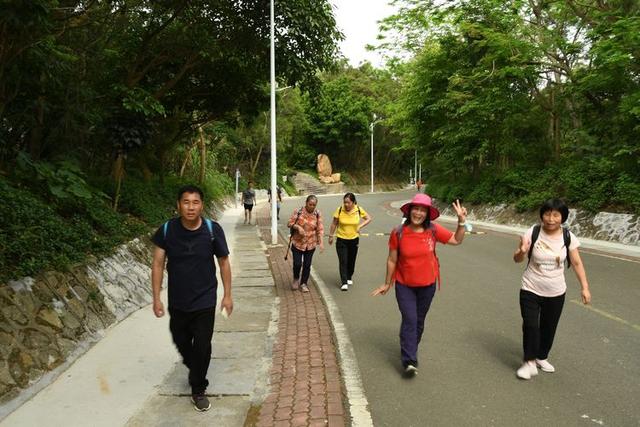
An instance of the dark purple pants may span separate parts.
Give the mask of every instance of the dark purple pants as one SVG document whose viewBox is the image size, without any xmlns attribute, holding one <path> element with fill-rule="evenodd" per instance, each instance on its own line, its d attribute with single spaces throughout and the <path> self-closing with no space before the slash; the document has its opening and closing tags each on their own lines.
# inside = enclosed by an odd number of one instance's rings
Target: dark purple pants
<svg viewBox="0 0 640 427">
<path fill-rule="evenodd" d="M 435 284 L 419 287 L 409 287 L 396 282 L 395 291 L 399 309 L 402 317 L 400 332 L 401 359 L 404 367 L 409 363 L 417 365 L 417 351 L 424 329 L 425 319 L 435 293 Z"/>
</svg>

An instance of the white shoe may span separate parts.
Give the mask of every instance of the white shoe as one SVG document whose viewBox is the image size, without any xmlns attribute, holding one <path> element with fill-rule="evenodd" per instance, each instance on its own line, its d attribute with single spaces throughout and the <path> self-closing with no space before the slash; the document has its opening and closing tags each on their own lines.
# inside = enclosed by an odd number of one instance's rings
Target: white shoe
<svg viewBox="0 0 640 427">
<path fill-rule="evenodd" d="M 526 380 L 530 379 L 534 376 L 538 375 L 538 370 L 537 370 L 535 362 L 531 361 L 525 361 L 521 367 L 515 372 L 518 378 Z"/>
<path fill-rule="evenodd" d="M 545 359 L 543 360 L 537 359 L 535 360 L 537 367 L 538 367 L 543 371 L 548 373 L 552 373 L 555 372 L 555 369 L 553 365 L 552 365 Z"/>
<path fill-rule="evenodd" d="M 342 285 L 341 288 L 342 291 L 348 291 L 348 289 L 349 285 L 345 283 L 345 284 Z"/>
<path fill-rule="evenodd" d="M 353 281 L 351 280 L 347 280 L 347 285 L 353 285 Z"/>
<path fill-rule="evenodd" d="M 405 374 L 412 375 L 417 375 L 418 371 L 418 368 L 412 364 L 408 364 L 405 368 Z"/>
</svg>

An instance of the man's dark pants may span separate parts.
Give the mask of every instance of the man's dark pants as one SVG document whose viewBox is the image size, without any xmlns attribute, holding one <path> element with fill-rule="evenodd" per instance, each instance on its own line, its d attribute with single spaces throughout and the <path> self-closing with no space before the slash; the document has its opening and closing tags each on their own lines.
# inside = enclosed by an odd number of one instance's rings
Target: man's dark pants
<svg viewBox="0 0 640 427">
<path fill-rule="evenodd" d="M 189 368 L 189 383 L 192 389 L 192 394 L 203 394 L 208 386 L 207 373 L 211 358 L 212 348 L 211 344 L 214 326 L 215 314 L 215 307 L 191 312 L 186 312 L 174 309 L 169 309 L 170 317 L 170 329 L 173 340 L 177 348 L 183 359 L 183 363 Z"/>
</svg>

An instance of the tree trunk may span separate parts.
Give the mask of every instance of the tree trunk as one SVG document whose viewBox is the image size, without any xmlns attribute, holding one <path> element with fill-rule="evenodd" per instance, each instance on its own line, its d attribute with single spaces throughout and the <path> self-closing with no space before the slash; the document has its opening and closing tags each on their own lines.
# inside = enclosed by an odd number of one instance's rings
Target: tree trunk
<svg viewBox="0 0 640 427">
<path fill-rule="evenodd" d="M 548 131 L 552 149 L 553 157 L 555 161 L 559 160 L 560 154 L 560 134 L 559 130 L 560 122 L 560 118 L 557 110 L 556 97 L 556 88 L 553 84 L 550 91 L 550 106 L 549 127 Z"/>
<path fill-rule="evenodd" d="M 201 126 L 199 128 L 199 137 L 200 159 L 200 167 L 199 182 L 201 186 L 204 182 L 205 178 L 206 164 L 206 145 L 204 139 L 204 132 Z"/>
<path fill-rule="evenodd" d="M 113 167 L 113 175 L 116 182 L 116 188 L 114 196 L 113 205 L 114 212 L 118 210 L 119 198 L 120 198 L 121 186 L 124 175 L 124 170 L 125 158 L 124 154 L 121 150 L 118 154 Z"/>
<path fill-rule="evenodd" d="M 191 152 L 196 145 L 197 141 L 195 141 L 192 145 L 187 148 L 183 162 L 180 169 L 179 176 L 182 177 L 184 176 L 184 173 L 186 169 L 187 165 L 191 163 Z"/>
<path fill-rule="evenodd" d="M 37 160 L 40 158 L 42 151 L 42 142 L 44 127 L 44 98 L 41 94 L 37 99 L 36 108 L 36 125 L 32 129 L 30 133 L 29 146 L 29 154 L 33 160 Z"/>
<path fill-rule="evenodd" d="M 252 160 L 251 167 L 251 176 L 252 180 L 255 176 L 255 172 L 257 168 L 261 154 L 263 150 L 264 144 L 260 144 L 258 152 L 256 156 L 255 161 Z"/>
</svg>

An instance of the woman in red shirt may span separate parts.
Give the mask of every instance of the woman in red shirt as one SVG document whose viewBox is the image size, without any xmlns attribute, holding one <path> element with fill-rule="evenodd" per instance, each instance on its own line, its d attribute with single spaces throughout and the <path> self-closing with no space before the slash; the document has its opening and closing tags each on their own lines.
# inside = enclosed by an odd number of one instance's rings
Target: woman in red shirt
<svg viewBox="0 0 640 427">
<path fill-rule="evenodd" d="M 385 295 L 395 283 L 396 287 L 396 297 L 402 317 L 400 334 L 401 360 L 407 374 L 417 374 L 417 351 L 424 329 L 425 319 L 435 292 L 435 284 L 439 279 L 439 265 L 435 253 L 436 242 L 457 245 L 461 244 L 464 238 L 467 210 L 456 200 L 453 205 L 459 220 L 455 233 L 433 222 L 440 214 L 437 208 L 433 207 L 431 198 L 427 195 L 419 193 L 409 202 L 400 207 L 406 219 L 402 225 L 392 231 L 389 241 L 389 251 L 385 284 L 374 290 L 371 295 Z"/>
</svg>

